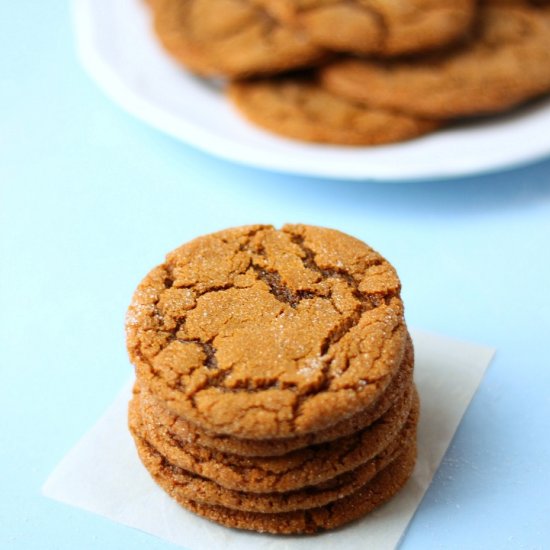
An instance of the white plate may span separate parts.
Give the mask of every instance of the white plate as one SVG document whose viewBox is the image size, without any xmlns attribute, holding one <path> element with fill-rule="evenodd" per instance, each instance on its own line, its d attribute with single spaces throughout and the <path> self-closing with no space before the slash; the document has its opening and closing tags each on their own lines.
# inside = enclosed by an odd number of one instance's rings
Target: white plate
<svg viewBox="0 0 550 550">
<path fill-rule="evenodd" d="M 368 148 L 341 147 L 307 144 L 278 138 L 252 127 L 238 115 L 216 87 L 187 73 L 172 61 L 159 47 L 150 29 L 149 15 L 142 0 L 75 0 L 75 14 L 79 51 L 83 65 L 104 91 L 125 110 L 155 127 L 199 149 L 234 162 L 275 171 L 323 177 L 364 180 L 369 179 L 392 181 L 457 177 L 502 169 L 528 163 L 550 154 L 550 99 L 543 100 L 512 114 L 480 122 L 466 124 L 401 144 Z"/>
</svg>

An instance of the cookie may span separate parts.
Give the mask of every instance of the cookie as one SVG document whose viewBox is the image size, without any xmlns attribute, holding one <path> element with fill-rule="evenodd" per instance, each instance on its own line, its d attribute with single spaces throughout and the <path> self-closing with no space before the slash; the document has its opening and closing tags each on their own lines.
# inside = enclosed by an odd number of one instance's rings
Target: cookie
<svg viewBox="0 0 550 550">
<path fill-rule="evenodd" d="M 148 424 L 146 418 L 142 418 L 146 439 L 172 464 L 213 481 L 228 489 L 259 493 L 272 492 L 287 492 L 323 482 L 356 468 L 372 459 L 381 452 L 399 435 L 410 415 L 414 421 L 418 415 L 418 399 L 411 387 L 406 396 L 381 418 L 371 426 L 359 432 L 332 442 L 301 449 L 279 457 L 244 457 L 218 452 L 191 444 L 182 444 L 171 438 L 167 430 Z M 137 414 L 138 406 L 134 404 L 134 409 Z"/>
<path fill-rule="evenodd" d="M 314 42 L 328 49 L 365 55 L 393 56 L 428 50 L 444 46 L 462 37 L 472 24 L 478 3 L 474 0 L 293 0 L 263 0 L 263 4 L 274 14 L 286 23 L 303 30 Z"/>
<path fill-rule="evenodd" d="M 379 145 L 397 142 L 417 137 L 437 129 L 441 124 L 422 118 L 386 109 L 375 108 L 366 103 L 339 97 L 321 88 L 314 78 L 306 76 L 286 76 L 277 78 L 232 82 L 228 88 L 228 96 L 240 112 L 250 121 L 269 131 L 289 138 L 320 143 L 348 145 Z"/>
<path fill-rule="evenodd" d="M 368 426 L 380 418 L 395 403 L 401 398 L 406 390 L 412 383 L 414 356 L 411 342 L 407 347 L 403 363 L 382 396 L 377 400 L 373 406 L 327 429 L 302 436 L 287 439 L 263 440 L 240 439 L 203 430 L 180 417 L 171 413 L 150 392 L 137 390 L 140 394 L 139 401 L 142 415 L 146 417 L 153 429 L 168 429 L 171 437 L 178 443 L 189 443 L 212 449 L 220 452 L 252 457 L 258 456 L 271 457 L 283 455 L 295 450 L 309 446 L 334 440 L 351 434 Z"/>
<path fill-rule="evenodd" d="M 164 48 L 177 60 L 195 72 L 204 75 L 237 77 L 246 75 L 271 73 L 313 64 L 326 56 L 325 51 L 313 43 L 302 33 L 282 25 L 272 17 L 260 6 L 248 0 L 155 0 L 149 3 L 153 14 L 155 32 Z"/>
<path fill-rule="evenodd" d="M 280 493 L 250 493 L 243 490 L 229 490 L 208 479 L 197 475 L 173 465 L 148 442 L 138 411 L 130 410 L 129 423 L 141 461 L 154 478 L 162 475 L 171 477 L 172 485 L 170 492 L 172 496 L 212 505 L 217 505 L 239 510 L 267 513 L 274 513 L 299 510 L 322 506 L 346 496 L 356 491 L 369 481 L 381 470 L 391 463 L 416 436 L 416 419 L 410 418 L 402 431 L 380 454 L 356 469 L 336 477 L 324 483 L 299 489 L 292 492 Z"/>
<path fill-rule="evenodd" d="M 364 516 L 388 500 L 404 486 L 412 473 L 416 458 L 416 445 L 414 441 L 403 453 L 362 487 L 349 495 L 323 506 L 310 509 L 279 513 L 266 513 L 236 510 L 222 506 L 210 505 L 186 498 L 178 490 L 178 483 L 174 481 L 174 475 L 171 468 L 161 461 L 151 473 L 158 484 L 182 506 L 197 514 L 226 526 L 236 528 L 276 534 L 286 534 L 313 533 L 338 527 Z"/>
<path fill-rule="evenodd" d="M 505 110 L 550 91 L 550 10 L 537 9 L 524 2 L 497 2 L 485 3 L 481 10 L 477 29 L 471 41 L 444 54 L 406 61 L 382 63 L 364 60 L 345 60 L 330 65 L 321 71 L 322 84 L 331 92 L 355 101 L 363 101 L 380 108 L 401 110 L 425 117 L 441 119 L 488 114 Z"/>
<path fill-rule="evenodd" d="M 127 346 L 140 385 L 160 399 L 169 410 L 206 430 L 246 439 L 287 438 L 323 430 L 372 406 L 386 390 L 403 360 L 408 334 L 404 321 L 399 279 L 392 266 L 367 244 L 335 230 L 302 225 L 286 225 L 280 230 L 260 225 L 229 229 L 193 240 L 168 255 L 164 264 L 152 270 L 138 286 L 127 314 Z"/>
</svg>

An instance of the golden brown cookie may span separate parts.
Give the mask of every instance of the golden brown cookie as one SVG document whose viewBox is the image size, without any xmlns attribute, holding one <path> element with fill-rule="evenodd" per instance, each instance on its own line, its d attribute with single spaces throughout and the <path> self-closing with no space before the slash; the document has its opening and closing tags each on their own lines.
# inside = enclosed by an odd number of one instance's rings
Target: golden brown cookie
<svg viewBox="0 0 550 550">
<path fill-rule="evenodd" d="M 440 48 L 462 37 L 472 24 L 476 12 L 477 4 L 476 0 L 262 0 L 262 2 L 273 14 L 286 23 L 304 31 L 313 41 L 328 49 L 359 54 L 391 56 Z"/>
<path fill-rule="evenodd" d="M 211 480 L 228 489 L 260 493 L 293 491 L 308 485 L 314 485 L 331 479 L 356 468 L 370 460 L 383 451 L 398 435 L 403 429 L 409 417 L 414 425 L 419 411 L 418 397 L 411 386 L 406 396 L 381 418 L 371 426 L 355 434 L 327 443 L 298 450 L 279 457 L 244 457 L 218 452 L 191 444 L 182 444 L 170 438 L 169 432 L 161 427 L 148 425 L 146 419 L 142 417 L 145 436 L 151 445 L 172 464 L 200 476 Z M 136 402 L 132 407 L 133 414 L 139 414 L 139 406 Z"/>
<path fill-rule="evenodd" d="M 163 472 L 171 476 L 173 485 L 169 494 L 185 499 L 191 499 L 205 504 L 216 505 L 239 510 L 271 513 L 293 511 L 323 506 L 331 502 L 345 497 L 359 489 L 402 453 L 404 448 L 408 447 L 416 437 L 416 419 L 410 418 L 405 427 L 393 441 L 378 455 L 356 469 L 343 474 L 321 484 L 305 487 L 291 492 L 281 493 L 250 493 L 245 490 L 229 490 L 210 480 L 173 465 L 148 441 L 138 412 L 130 407 L 129 424 L 141 461 L 154 478 Z"/>
<path fill-rule="evenodd" d="M 155 32 L 164 48 L 176 59 L 198 74 L 232 77 L 255 74 L 266 74 L 308 65 L 317 62 L 325 56 L 324 50 L 313 43 L 302 33 L 282 25 L 272 17 L 259 5 L 249 0 L 155 0 L 149 4 L 153 12 Z"/>
<path fill-rule="evenodd" d="M 173 469 L 161 461 L 151 468 L 150 472 L 158 484 L 180 504 L 195 513 L 229 527 L 279 534 L 313 533 L 338 527 L 366 515 L 396 494 L 406 483 L 413 471 L 416 458 L 416 442 L 413 442 L 403 453 L 361 488 L 347 496 L 320 507 L 281 513 L 265 513 L 235 510 L 221 506 L 203 504 L 197 501 L 183 497 L 179 489 L 178 482 L 174 477 Z"/>
<path fill-rule="evenodd" d="M 392 110 L 375 108 L 366 103 L 339 97 L 321 88 L 315 79 L 307 77 L 291 76 L 268 79 L 233 82 L 228 89 L 228 96 L 246 118 L 267 130 L 290 138 L 321 143 L 349 145 L 379 145 L 397 142 L 413 138 L 437 129 L 442 124 Z"/>
<path fill-rule="evenodd" d="M 399 400 L 412 383 L 414 357 L 412 343 L 408 346 L 402 365 L 384 393 L 371 407 L 327 429 L 297 437 L 285 439 L 265 440 L 240 439 L 203 430 L 167 410 L 160 401 L 147 391 L 133 390 L 140 393 L 139 401 L 142 414 L 153 429 L 167 429 L 171 437 L 177 442 L 197 445 L 226 453 L 252 457 L 257 456 L 271 457 L 284 455 L 292 451 L 312 445 L 326 442 L 346 436 L 365 428 L 380 418 L 395 403 Z"/>
<path fill-rule="evenodd" d="M 407 61 L 382 63 L 364 60 L 345 60 L 330 65 L 321 71 L 323 85 L 330 91 L 352 100 L 363 101 L 381 108 L 402 110 L 426 117 L 446 119 L 463 116 L 481 115 L 504 110 L 550 91 L 550 11 L 531 7 L 522 2 L 514 3 L 501 1 L 484 5 L 481 11 L 477 30 L 471 41 L 444 54 Z"/>
<path fill-rule="evenodd" d="M 302 225 L 286 225 L 280 230 L 260 225 L 230 229 L 195 239 L 167 255 L 165 263 L 151 271 L 138 286 L 127 314 L 127 345 L 140 384 L 162 401 L 168 409 L 207 430 L 240 438 L 263 439 L 294 437 L 328 428 L 373 405 L 385 391 L 403 360 L 408 334 L 404 323 L 399 280 L 392 266 L 374 250 L 358 240 L 334 230 Z"/>
</svg>

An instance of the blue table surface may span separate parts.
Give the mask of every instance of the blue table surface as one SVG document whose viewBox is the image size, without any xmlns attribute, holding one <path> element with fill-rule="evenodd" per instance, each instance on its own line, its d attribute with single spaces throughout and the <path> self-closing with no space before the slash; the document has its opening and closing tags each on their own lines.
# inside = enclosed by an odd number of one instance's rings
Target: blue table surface
<svg viewBox="0 0 550 550">
<path fill-rule="evenodd" d="M 103 411 L 132 372 L 124 348 L 123 320 L 133 289 L 144 274 L 162 260 L 163 254 L 189 239 L 220 228 L 261 221 L 277 224 L 293 221 L 332 226 L 358 236 L 376 247 L 395 264 L 402 278 L 409 325 L 497 347 L 498 353 L 473 401 L 432 484 L 406 534 L 402 548 L 489 549 L 550 548 L 549 503 L 550 335 L 550 160 L 504 173 L 454 181 L 390 184 L 318 180 L 263 172 L 219 161 L 164 136 L 129 117 L 104 97 L 79 67 L 75 54 L 69 6 L 63 0 L 3 2 L 0 8 L 0 368 L 0 548 L 19 549 L 164 549 L 172 546 L 140 532 L 41 497 L 40 487 L 55 465 Z"/>
</svg>

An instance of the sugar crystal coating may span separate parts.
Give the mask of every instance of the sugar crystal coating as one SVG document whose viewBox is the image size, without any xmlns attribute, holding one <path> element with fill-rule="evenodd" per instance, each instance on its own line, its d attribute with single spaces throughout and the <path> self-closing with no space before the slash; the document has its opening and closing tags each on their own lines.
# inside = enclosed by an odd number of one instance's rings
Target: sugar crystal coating
<svg viewBox="0 0 550 550">
<path fill-rule="evenodd" d="M 127 315 L 127 346 L 140 383 L 164 401 L 170 410 L 202 427 L 230 435 L 260 439 L 304 434 L 327 427 L 352 415 L 374 402 L 386 388 L 402 361 L 406 340 L 399 280 L 392 266 L 365 243 L 334 230 L 300 225 L 288 225 L 279 230 L 266 225 L 235 228 L 196 239 L 168 254 L 165 263 L 151 271 L 138 287 Z"/>
</svg>

